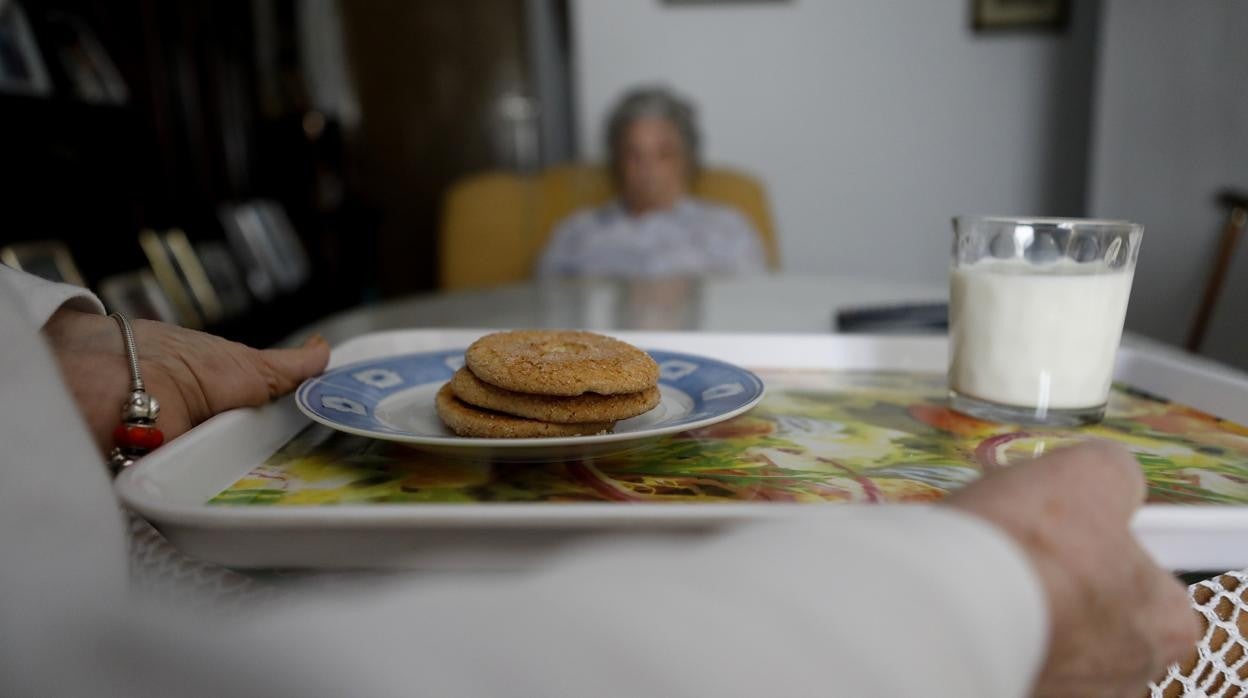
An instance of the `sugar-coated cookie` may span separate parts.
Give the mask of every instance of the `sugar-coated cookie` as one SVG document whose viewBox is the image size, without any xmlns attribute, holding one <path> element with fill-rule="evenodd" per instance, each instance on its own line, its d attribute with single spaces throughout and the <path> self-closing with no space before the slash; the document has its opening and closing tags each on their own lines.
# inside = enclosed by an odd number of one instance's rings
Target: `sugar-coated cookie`
<svg viewBox="0 0 1248 698">
<path fill-rule="evenodd" d="M 566 424 L 616 421 L 637 416 L 654 408 L 660 401 L 660 390 L 655 386 L 639 392 L 614 395 L 602 395 L 590 393 L 570 397 L 524 394 L 503 389 L 480 380 L 468 368 L 460 368 L 450 381 L 455 397 L 472 406 L 530 419 Z"/>
<path fill-rule="evenodd" d="M 487 438 L 512 438 L 557 437 L 588 435 L 609 432 L 614 426 L 614 422 L 561 424 L 523 418 L 475 408 L 456 398 L 449 382 L 437 392 L 435 402 L 438 415 L 449 428 L 460 436 Z"/>
<path fill-rule="evenodd" d="M 614 395 L 642 392 L 657 385 L 659 368 L 650 356 L 636 347 L 616 339 L 585 331 L 522 330 L 496 333 L 480 338 L 468 348 L 465 355 L 466 365 L 477 378 L 494 386 L 518 393 L 566 397 L 592 393 Z"/>
</svg>

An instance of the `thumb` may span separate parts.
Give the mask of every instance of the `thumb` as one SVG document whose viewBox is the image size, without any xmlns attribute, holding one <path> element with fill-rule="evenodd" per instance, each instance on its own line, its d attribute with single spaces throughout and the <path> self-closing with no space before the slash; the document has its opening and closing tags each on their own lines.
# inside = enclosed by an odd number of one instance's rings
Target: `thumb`
<svg viewBox="0 0 1248 698">
<path fill-rule="evenodd" d="M 1135 457 L 1125 448 L 1109 441 L 1096 439 L 1077 446 L 1057 451 L 1039 461 L 1051 469 L 1057 470 L 1069 497 L 1084 498 L 1121 520 L 1129 520 L 1145 501 L 1147 496 L 1147 484 L 1141 468 Z"/>
<path fill-rule="evenodd" d="M 1052 511 L 1074 512 L 1083 517 L 1106 517 L 1112 521 L 1128 521 L 1145 499 L 1147 486 L 1141 470 L 1134 457 L 1124 448 L 1106 441 L 1089 441 L 1080 445 L 1055 451 L 1039 459 L 992 473 L 947 498 L 947 504 L 999 523 L 1025 520 L 1029 517 L 1051 516 Z"/>
<path fill-rule="evenodd" d="M 257 357 L 262 366 L 267 369 L 265 373 L 267 379 L 271 398 L 279 397 L 291 391 L 304 380 L 321 373 L 327 364 L 330 352 L 329 343 L 319 335 L 314 335 L 298 348 L 286 349 L 268 349 L 257 352 Z"/>
</svg>

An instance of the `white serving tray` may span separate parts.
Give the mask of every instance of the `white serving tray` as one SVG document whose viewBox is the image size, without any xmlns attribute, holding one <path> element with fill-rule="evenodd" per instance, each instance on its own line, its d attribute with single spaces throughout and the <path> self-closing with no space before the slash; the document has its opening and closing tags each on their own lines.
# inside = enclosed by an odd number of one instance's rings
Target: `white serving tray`
<svg viewBox="0 0 1248 698">
<path fill-rule="evenodd" d="M 204 503 L 261 463 L 308 423 L 289 397 L 263 408 L 236 410 L 218 415 L 152 454 L 116 478 L 115 489 L 124 503 L 153 523 L 171 541 L 189 555 L 232 567 L 333 569 L 392 567 L 435 569 L 503 569 L 529 565 L 568 542 L 605 533 L 707 528 L 764 517 L 811 515 L 813 508 L 847 511 L 851 505 L 691 504 L 622 505 L 618 503 L 353 505 L 325 507 L 210 507 Z M 614 335 L 637 345 L 705 355 L 754 369 L 783 368 L 945 370 L 948 344 L 943 337 L 926 337 L 618 332 Z M 1224 570 L 1248 566 L 1248 506 L 1146 505 L 1132 523 L 1143 544 L 1163 565 L 1176 570 Z M 1240 423 L 1248 423 L 1248 375 L 1186 354 L 1140 342 L 1127 342 L 1119 352 L 1115 377 L 1131 385 Z M 466 347 L 485 330 L 409 330 L 364 335 L 333 350 L 331 366 L 394 353 Z"/>
</svg>

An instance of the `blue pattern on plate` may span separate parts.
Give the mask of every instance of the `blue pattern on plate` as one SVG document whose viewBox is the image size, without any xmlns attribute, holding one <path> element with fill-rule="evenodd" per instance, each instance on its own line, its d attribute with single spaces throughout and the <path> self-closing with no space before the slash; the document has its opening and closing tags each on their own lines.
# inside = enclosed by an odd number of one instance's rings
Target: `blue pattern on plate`
<svg viewBox="0 0 1248 698">
<path fill-rule="evenodd" d="M 374 417 L 374 409 L 381 400 L 395 393 L 425 384 L 446 382 L 463 363 L 463 349 L 400 355 L 364 361 L 336 368 L 303 383 L 297 391 L 296 399 L 303 408 L 329 421 L 351 428 L 389 434 L 405 433 L 388 426 Z M 763 393 L 763 384 L 753 373 L 721 361 L 679 353 L 655 350 L 648 352 L 660 366 L 660 383 L 684 392 L 693 402 L 691 413 L 663 424 L 670 427 L 693 423 L 743 407 Z"/>
</svg>

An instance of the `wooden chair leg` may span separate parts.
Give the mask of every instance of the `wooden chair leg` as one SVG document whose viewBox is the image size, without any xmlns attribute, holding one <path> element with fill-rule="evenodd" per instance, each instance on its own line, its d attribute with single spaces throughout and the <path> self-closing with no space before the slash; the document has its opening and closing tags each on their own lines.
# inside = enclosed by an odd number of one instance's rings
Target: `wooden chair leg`
<svg viewBox="0 0 1248 698">
<path fill-rule="evenodd" d="M 1233 203 L 1224 226 L 1216 255 L 1212 272 L 1207 284 L 1187 341 L 1186 347 L 1189 351 L 1197 352 L 1204 340 L 1210 318 L 1225 281 L 1239 239 L 1248 225 L 1248 202 L 1239 199 Z"/>
</svg>

